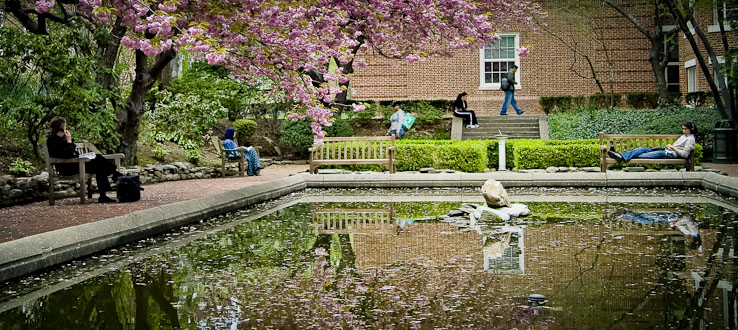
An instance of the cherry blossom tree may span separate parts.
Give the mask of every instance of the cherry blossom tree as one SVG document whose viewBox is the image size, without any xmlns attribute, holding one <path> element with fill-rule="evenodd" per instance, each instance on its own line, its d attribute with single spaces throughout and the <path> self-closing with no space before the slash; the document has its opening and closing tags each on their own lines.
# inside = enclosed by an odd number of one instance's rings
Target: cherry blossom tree
<svg viewBox="0 0 738 330">
<path fill-rule="evenodd" d="M 332 112 L 327 105 L 343 102 L 353 66 L 366 64 L 353 59 L 360 50 L 370 48 L 387 57 L 413 62 L 432 55 L 450 55 L 454 49 L 475 49 L 499 39 L 496 32 L 512 27 L 533 29 L 533 16 L 544 16 L 538 5 L 525 1 L 505 0 L 315 0 L 80 0 L 5 0 L 15 4 L 4 8 L 28 26 L 44 27 L 47 20 L 62 22 L 71 15 L 79 15 L 96 22 L 120 27 L 125 32 L 119 41 L 123 46 L 136 50 L 136 76 L 124 110 L 118 114 L 123 152 L 134 154 L 140 116 L 144 110 L 143 94 L 151 87 L 165 65 L 183 48 L 211 64 L 226 65 L 239 79 L 252 84 L 266 84 L 302 105 L 289 116 L 294 120 L 311 120 L 316 144 L 322 144 L 323 127 L 331 125 Z M 338 70 L 328 71 L 331 59 L 338 64 Z M 337 81 L 340 88 L 331 87 L 330 81 Z M 361 112 L 361 105 L 353 109 Z M 75 13 L 68 9 L 72 5 Z"/>
</svg>

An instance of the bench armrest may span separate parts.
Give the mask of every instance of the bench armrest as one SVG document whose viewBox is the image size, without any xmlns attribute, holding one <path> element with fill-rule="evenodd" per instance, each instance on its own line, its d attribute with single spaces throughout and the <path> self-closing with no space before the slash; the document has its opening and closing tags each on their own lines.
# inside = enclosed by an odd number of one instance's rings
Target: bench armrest
<svg viewBox="0 0 738 330">
<path fill-rule="evenodd" d="M 56 163 L 85 163 L 91 161 L 91 159 L 87 158 L 49 158 L 49 162 L 53 164 Z"/>
<path fill-rule="evenodd" d="M 607 145 L 600 145 L 600 150 L 604 151 L 609 149 Z"/>
<path fill-rule="evenodd" d="M 111 154 L 101 155 L 106 159 L 122 159 L 126 156 L 124 154 L 120 153 L 114 153 L 116 154 Z"/>
</svg>

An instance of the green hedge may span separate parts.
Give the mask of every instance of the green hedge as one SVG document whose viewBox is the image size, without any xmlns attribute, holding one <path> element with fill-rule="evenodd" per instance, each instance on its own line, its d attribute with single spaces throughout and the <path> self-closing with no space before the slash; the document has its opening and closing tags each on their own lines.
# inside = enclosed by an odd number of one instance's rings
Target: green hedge
<svg viewBox="0 0 738 330">
<path fill-rule="evenodd" d="M 396 148 L 396 167 L 398 171 L 416 171 L 425 167 L 432 167 L 438 169 L 450 169 L 458 171 L 474 173 L 482 172 L 487 168 L 494 169 L 498 168 L 499 154 L 499 142 L 495 140 L 472 140 L 454 141 L 418 140 L 406 141 L 397 141 Z M 565 140 L 513 139 L 506 141 L 506 164 L 508 169 L 543 169 L 551 166 L 562 167 L 600 167 L 599 139 Z M 385 170 L 381 167 L 374 165 L 337 166 L 333 167 L 353 170 Z M 703 152 L 702 146 L 698 144 L 696 150 L 697 165 L 700 165 Z M 673 165 L 647 165 L 646 168 L 673 168 Z M 641 164 L 619 164 L 611 167 L 618 168 L 625 166 L 645 166 Z"/>
</svg>

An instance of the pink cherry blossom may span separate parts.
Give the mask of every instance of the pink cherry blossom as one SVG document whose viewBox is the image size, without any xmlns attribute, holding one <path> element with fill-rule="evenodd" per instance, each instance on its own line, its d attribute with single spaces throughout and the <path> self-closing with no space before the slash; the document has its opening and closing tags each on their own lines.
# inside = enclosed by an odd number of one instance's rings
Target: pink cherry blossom
<svg viewBox="0 0 738 330">
<path fill-rule="evenodd" d="M 37 13 L 41 14 L 46 13 L 50 10 L 52 9 L 55 4 L 55 0 L 48 0 L 50 1 L 42 0 L 38 0 L 40 1 L 36 1 L 36 7 L 35 9 Z"/>
<path fill-rule="evenodd" d="M 354 103 L 353 105 L 352 103 L 353 111 L 356 112 L 360 112 L 365 110 L 366 108 L 366 106 L 362 104 L 358 104 Z"/>
<path fill-rule="evenodd" d="M 528 55 L 529 53 L 529 49 L 525 47 L 518 47 L 520 48 L 516 48 L 516 51 L 519 56 Z"/>
</svg>

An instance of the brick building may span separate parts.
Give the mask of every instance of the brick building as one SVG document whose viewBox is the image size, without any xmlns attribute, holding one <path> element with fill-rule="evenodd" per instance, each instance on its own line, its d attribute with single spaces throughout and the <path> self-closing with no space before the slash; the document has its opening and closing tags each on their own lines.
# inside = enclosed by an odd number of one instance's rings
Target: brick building
<svg viewBox="0 0 738 330">
<path fill-rule="evenodd" d="M 639 92 L 657 92 L 656 82 L 649 61 L 650 41 L 624 17 L 604 3 L 591 6 L 588 14 L 573 14 L 566 8 L 570 2 L 563 0 L 544 0 L 539 2 L 550 15 L 544 20 L 547 25 L 536 32 L 525 30 L 499 32 L 503 39 L 496 44 L 477 50 L 458 50 L 450 57 L 431 57 L 412 63 L 384 58 L 370 50 L 360 54 L 368 63 L 368 67 L 356 68 L 350 87 L 351 98 L 359 100 L 375 100 L 454 99 L 459 92 L 466 91 L 469 95 L 469 107 L 484 115 L 497 115 L 505 94 L 499 90 L 499 77 L 513 62 L 520 67 L 517 76 L 516 98 L 522 109 L 531 114 L 542 114 L 539 99 L 544 96 L 579 96 L 597 94 L 600 90 L 591 75 L 594 71 L 605 91 L 623 94 Z M 671 47 L 669 66 L 666 71 L 669 89 L 674 92 L 705 91 L 710 90 L 696 64 L 694 53 L 681 32 L 677 38 L 677 47 Z M 718 54 L 724 53 L 717 24 L 718 15 L 738 15 L 738 5 L 720 4 L 711 8 L 698 8 L 699 25 L 705 30 Z M 647 28 L 655 28 L 654 12 L 647 6 L 640 6 L 644 1 L 622 1 L 624 7 Z M 518 56 L 514 49 L 523 45 L 530 49 L 530 55 Z M 735 45 L 738 40 L 730 31 L 730 44 Z M 675 29 L 676 25 L 665 25 L 663 29 Z M 590 70 L 588 58 L 595 70 Z"/>
</svg>

